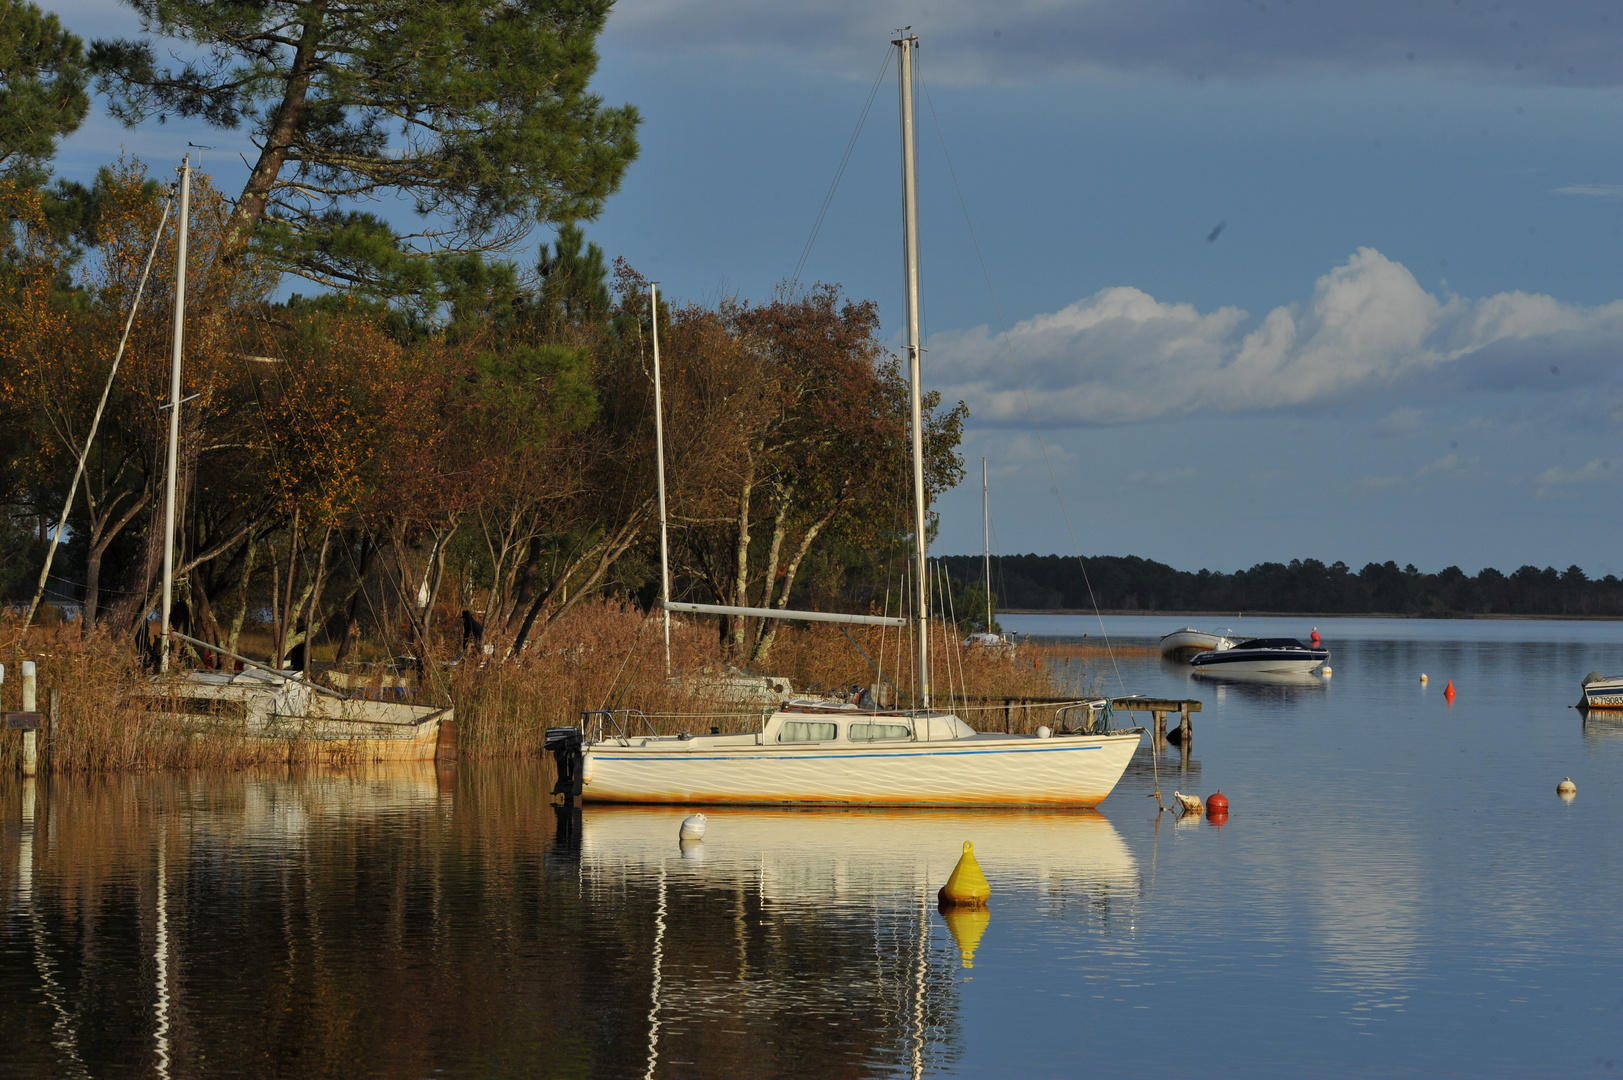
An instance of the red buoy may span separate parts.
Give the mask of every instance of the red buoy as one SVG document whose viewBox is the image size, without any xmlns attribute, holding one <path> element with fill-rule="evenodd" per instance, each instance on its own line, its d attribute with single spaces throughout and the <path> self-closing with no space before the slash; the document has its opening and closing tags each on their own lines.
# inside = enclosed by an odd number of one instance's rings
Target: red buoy
<svg viewBox="0 0 1623 1080">
<path fill-rule="evenodd" d="M 1215 813 L 1227 814 L 1229 810 L 1229 800 L 1219 791 L 1205 799 L 1205 805 L 1208 816 Z"/>
<path fill-rule="evenodd" d="M 1444 696 L 1451 706 L 1451 704 L 1457 694 L 1450 679 L 1445 687 Z"/>
<path fill-rule="evenodd" d="M 1314 647 L 1318 647 L 1322 641 L 1319 633 L 1316 628 L 1312 631 L 1310 640 Z"/>
</svg>

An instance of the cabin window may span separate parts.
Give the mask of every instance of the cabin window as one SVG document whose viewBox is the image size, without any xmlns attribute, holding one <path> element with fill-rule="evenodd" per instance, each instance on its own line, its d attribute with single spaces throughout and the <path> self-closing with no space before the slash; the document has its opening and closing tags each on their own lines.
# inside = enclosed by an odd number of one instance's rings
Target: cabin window
<svg viewBox="0 0 1623 1080">
<path fill-rule="evenodd" d="M 786 743 L 831 741 L 837 739 L 837 724 L 827 723 L 796 721 L 787 721 L 782 724 L 778 736 L 778 741 Z"/>
<path fill-rule="evenodd" d="M 849 738 L 853 741 L 885 740 L 894 739 L 906 739 L 911 737 L 911 729 L 904 724 L 868 723 L 852 723 L 849 729 Z"/>
</svg>

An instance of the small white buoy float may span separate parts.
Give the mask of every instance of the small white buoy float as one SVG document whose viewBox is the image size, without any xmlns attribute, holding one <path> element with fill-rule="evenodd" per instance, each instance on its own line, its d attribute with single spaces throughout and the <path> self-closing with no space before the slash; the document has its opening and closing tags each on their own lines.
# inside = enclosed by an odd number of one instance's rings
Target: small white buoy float
<svg viewBox="0 0 1623 1080">
<path fill-rule="evenodd" d="M 1427 684 L 1429 681 L 1428 677 L 1426 673 L 1421 673 L 1420 678 L 1420 684 Z"/>
<path fill-rule="evenodd" d="M 1331 677 L 1333 674 L 1332 668 L 1327 665 L 1320 669 L 1320 672 L 1323 677 Z"/>
<path fill-rule="evenodd" d="M 1577 790 L 1576 786 L 1570 777 L 1566 777 L 1557 787 L 1557 793 L 1565 800 L 1571 800 L 1575 795 Z"/>
<path fill-rule="evenodd" d="M 705 835 L 707 822 L 705 815 L 701 813 L 697 813 L 686 818 L 681 822 L 679 837 L 681 841 L 691 841 L 702 840 Z"/>
<path fill-rule="evenodd" d="M 1046 739 L 1052 737 L 1052 729 L 1045 725 L 1037 727 L 1035 734 L 1038 739 Z"/>
<path fill-rule="evenodd" d="M 1181 807 L 1184 813 L 1199 816 L 1203 811 L 1204 807 L 1202 801 L 1199 797 L 1191 795 L 1185 795 L 1175 790 L 1172 797 Z"/>
</svg>

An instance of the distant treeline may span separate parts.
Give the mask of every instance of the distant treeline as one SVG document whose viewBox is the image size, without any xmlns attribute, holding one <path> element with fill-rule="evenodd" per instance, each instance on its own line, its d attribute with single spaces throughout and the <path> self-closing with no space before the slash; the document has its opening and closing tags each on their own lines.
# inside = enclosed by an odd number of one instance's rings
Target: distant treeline
<svg viewBox="0 0 1623 1080">
<path fill-rule="evenodd" d="M 1138 557 L 1095 556 L 1082 561 L 1073 557 L 1027 554 L 992 559 L 992 590 L 1001 609 L 1090 609 L 1140 611 L 1264 611 L 1297 613 L 1382 614 L 1422 616 L 1479 615 L 1623 615 L 1623 581 L 1614 575 L 1592 580 L 1576 564 L 1563 571 L 1526 565 L 1508 574 L 1489 567 L 1472 577 L 1453 565 L 1437 573 L 1423 573 L 1411 564 L 1400 568 L 1395 562 L 1369 563 L 1357 572 L 1342 562 L 1327 564 L 1314 559 L 1259 563 L 1247 570 L 1190 572 Z M 981 556 L 950 556 L 942 559 L 954 579 L 979 585 L 983 574 Z"/>
</svg>

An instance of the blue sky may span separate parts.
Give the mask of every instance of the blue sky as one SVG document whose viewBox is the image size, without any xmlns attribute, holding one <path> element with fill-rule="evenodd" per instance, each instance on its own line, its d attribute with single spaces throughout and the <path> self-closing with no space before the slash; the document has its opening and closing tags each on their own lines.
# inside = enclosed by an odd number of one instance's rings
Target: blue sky
<svg viewBox="0 0 1623 1080">
<path fill-rule="evenodd" d="M 684 299 L 762 298 L 792 273 L 896 26 L 911 24 L 922 40 L 921 205 L 930 384 L 972 408 L 965 450 L 975 482 L 941 500 L 941 551 L 980 549 L 979 457 L 989 458 L 999 550 L 1142 555 L 1192 569 L 1300 557 L 1510 569 L 1527 562 L 1622 574 L 1623 277 L 1623 9 L 1592 3 L 1156 0 L 992 4 L 621 0 L 604 35 L 598 92 L 643 110 L 642 157 L 589 235 Z M 887 75 L 803 275 L 879 301 L 888 332 L 898 332 L 901 289 L 895 86 Z M 202 162 L 228 190 L 241 181 L 241 136 L 173 125 L 126 131 L 99 114 L 63 150 L 61 172 L 86 175 L 124 146 L 156 165 L 183 154 L 187 138 L 216 146 Z M 127 8 L 84 0 L 56 8 L 86 38 L 134 31 Z M 986 264 L 984 277 L 942 148 L 946 144 Z"/>
</svg>

